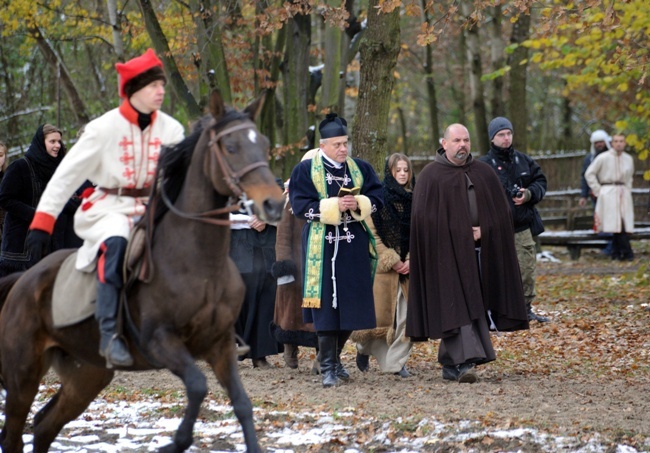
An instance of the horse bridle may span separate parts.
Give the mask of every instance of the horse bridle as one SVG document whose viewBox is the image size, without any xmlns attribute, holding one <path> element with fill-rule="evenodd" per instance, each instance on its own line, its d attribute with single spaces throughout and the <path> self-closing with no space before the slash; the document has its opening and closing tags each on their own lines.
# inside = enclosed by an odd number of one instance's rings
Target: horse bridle
<svg viewBox="0 0 650 453">
<path fill-rule="evenodd" d="M 242 178 L 249 173 L 261 167 L 269 167 L 268 162 L 264 161 L 255 162 L 245 166 L 238 171 L 234 171 L 225 157 L 225 153 L 220 141 L 223 137 L 236 131 L 244 129 L 253 129 L 252 125 L 246 123 L 242 123 L 224 129 L 218 133 L 215 133 L 214 129 L 210 129 L 210 140 L 208 144 L 211 150 L 215 155 L 224 175 L 224 179 L 227 185 L 235 197 L 239 199 L 238 203 L 226 207 L 198 213 L 187 213 L 175 207 L 167 195 L 164 190 L 164 184 L 162 184 L 160 190 L 162 199 L 169 210 L 180 217 L 220 226 L 228 226 L 234 223 L 242 223 L 239 221 L 234 221 L 227 219 L 219 219 L 214 217 L 228 213 L 234 212 L 244 208 L 250 213 L 250 206 L 252 202 L 248 200 L 245 193 L 240 184 Z"/>
</svg>

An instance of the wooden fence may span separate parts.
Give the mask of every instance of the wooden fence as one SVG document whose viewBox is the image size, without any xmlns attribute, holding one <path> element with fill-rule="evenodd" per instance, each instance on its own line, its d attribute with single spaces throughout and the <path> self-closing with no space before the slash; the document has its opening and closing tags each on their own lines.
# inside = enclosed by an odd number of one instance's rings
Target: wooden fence
<svg viewBox="0 0 650 453">
<path fill-rule="evenodd" d="M 593 207 L 590 202 L 584 207 L 580 207 L 578 203 L 580 196 L 580 177 L 582 166 L 586 151 L 572 151 L 556 153 L 537 153 L 531 155 L 541 167 L 548 181 L 547 193 L 544 200 L 537 206 L 541 213 L 546 227 L 552 229 L 578 230 L 591 228 L 593 224 Z M 643 173 L 650 169 L 650 160 L 641 161 L 635 155 L 635 176 L 633 186 L 633 195 L 635 210 L 635 224 L 642 226 L 650 226 L 649 206 L 650 200 L 650 182 L 643 180 Z M 432 161 L 433 156 L 409 156 L 412 161 L 416 175 L 427 164 Z"/>
</svg>

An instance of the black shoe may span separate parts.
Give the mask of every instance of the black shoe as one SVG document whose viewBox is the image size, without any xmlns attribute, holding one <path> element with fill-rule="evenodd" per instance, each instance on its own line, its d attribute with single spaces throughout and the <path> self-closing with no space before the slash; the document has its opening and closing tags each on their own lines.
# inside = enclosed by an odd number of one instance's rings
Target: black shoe
<svg viewBox="0 0 650 453">
<path fill-rule="evenodd" d="M 337 363 L 336 368 L 336 377 L 341 380 L 347 382 L 350 380 L 350 376 L 348 372 L 344 366 L 340 363 Z"/>
<path fill-rule="evenodd" d="M 340 384 L 339 380 L 334 372 L 328 372 L 322 374 L 322 386 L 325 388 L 334 387 Z"/>
<path fill-rule="evenodd" d="M 536 321 L 540 323 L 545 323 L 550 321 L 550 318 L 536 314 L 530 309 L 527 314 L 528 316 L 528 320 L 531 321 Z"/>
<path fill-rule="evenodd" d="M 478 381 L 478 377 L 475 372 L 473 363 L 467 363 L 459 365 L 458 370 L 459 371 L 458 378 L 458 383 L 474 383 Z"/>
<path fill-rule="evenodd" d="M 100 349 L 99 353 L 106 359 L 107 364 L 107 368 L 111 368 L 114 366 L 127 367 L 133 365 L 133 359 L 126 345 L 122 339 L 116 336 L 114 336 L 108 343 L 108 344 L 104 349 Z"/>
<path fill-rule="evenodd" d="M 401 377 L 402 378 L 406 378 L 411 377 L 411 375 L 404 365 L 399 372 L 393 373 L 396 375 Z"/>
<path fill-rule="evenodd" d="M 357 351 L 356 360 L 356 364 L 358 369 L 363 372 L 367 372 L 369 369 L 369 355 L 362 354 L 358 352 Z"/>
<path fill-rule="evenodd" d="M 457 366 L 451 366 L 443 365 L 442 372 L 442 376 L 444 380 L 457 381 L 458 379 L 459 371 Z"/>
<path fill-rule="evenodd" d="M 260 357 L 262 358 L 252 359 L 252 363 L 254 368 L 267 369 L 271 368 L 271 366 L 268 362 L 265 357 Z"/>
<path fill-rule="evenodd" d="M 289 368 L 293 369 L 297 369 L 299 365 L 298 356 L 299 350 L 297 345 L 291 344 L 284 344 L 284 353 L 283 355 L 285 363 Z"/>
</svg>

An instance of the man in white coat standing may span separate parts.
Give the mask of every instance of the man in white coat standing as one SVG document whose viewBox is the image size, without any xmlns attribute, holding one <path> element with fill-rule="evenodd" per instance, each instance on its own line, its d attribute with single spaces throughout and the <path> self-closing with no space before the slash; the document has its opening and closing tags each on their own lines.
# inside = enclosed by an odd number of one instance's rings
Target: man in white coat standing
<svg viewBox="0 0 650 453">
<path fill-rule="evenodd" d="M 144 54 L 125 63 L 115 64 L 119 77 L 119 94 L 124 100 L 121 105 L 87 124 L 83 133 L 58 167 L 44 192 L 36 210 L 26 242 L 29 250 L 37 260 L 48 252 L 47 247 L 56 219 L 73 192 L 88 178 L 96 187 L 83 192 L 81 206 L 76 212 L 74 222 L 75 232 L 84 242 L 77 255 L 76 268 L 90 272 L 96 268 L 99 282 L 95 316 L 99 325 L 101 337 L 99 353 L 106 358 L 107 366 L 129 366 L 134 362 L 127 345 L 116 333 L 116 321 L 120 291 L 123 285 L 122 268 L 128 237 L 135 222 L 144 214 L 150 189 L 154 180 L 161 146 L 177 143 L 184 138 L 184 129 L 179 122 L 159 110 L 164 100 L 166 79 L 162 63 L 151 48 Z"/>
<path fill-rule="evenodd" d="M 585 173 L 585 178 L 594 195 L 597 199 L 594 216 L 596 229 L 600 232 L 613 233 L 611 258 L 621 260 L 633 260 L 634 256 L 627 233 L 633 231 L 634 225 L 634 206 L 631 192 L 634 172 L 634 161 L 630 154 L 625 152 L 625 136 L 621 134 L 615 134 L 612 140 L 612 148 L 596 156 Z"/>
</svg>

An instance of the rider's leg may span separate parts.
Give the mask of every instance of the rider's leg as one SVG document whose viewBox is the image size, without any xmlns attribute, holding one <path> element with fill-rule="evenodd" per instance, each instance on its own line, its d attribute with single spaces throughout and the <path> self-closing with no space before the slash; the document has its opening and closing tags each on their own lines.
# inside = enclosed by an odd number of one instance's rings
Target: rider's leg
<svg viewBox="0 0 650 453">
<path fill-rule="evenodd" d="M 127 245 L 127 239 L 120 237 L 110 237 L 103 242 L 100 247 L 100 254 L 98 262 L 98 291 L 95 316 L 99 324 L 101 338 L 99 353 L 107 359 L 107 365 L 128 366 L 132 365 L 133 359 L 124 341 L 117 334 L 117 314 L 119 303 L 120 292 L 123 285 L 123 267 L 124 257 Z"/>
</svg>

